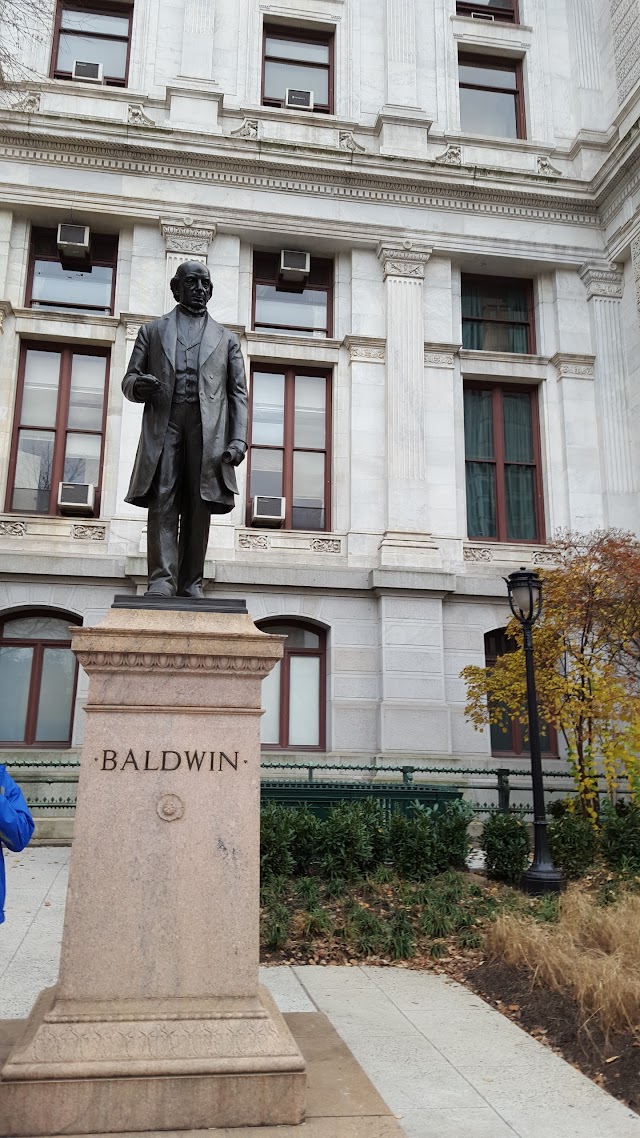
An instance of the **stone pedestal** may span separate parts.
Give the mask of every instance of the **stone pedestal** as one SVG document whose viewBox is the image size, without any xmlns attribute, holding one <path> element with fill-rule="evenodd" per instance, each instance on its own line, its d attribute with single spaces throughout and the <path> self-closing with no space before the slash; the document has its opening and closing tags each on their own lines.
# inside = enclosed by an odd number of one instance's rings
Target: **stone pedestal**
<svg viewBox="0 0 640 1138">
<path fill-rule="evenodd" d="M 42 995 L 1 1073 L 0 1086 L 0 1130 L 4 1136 L 94 1134 L 301 1123 L 304 1117 L 305 1063 L 281 1016 L 258 982 L 259 926 L 259 734 L 261 681 L 282 654 L 281 640 L 259 632 L 246 614 L 113 608 L 101 626 L 74 631 L 73 646 L 90 680 L 59 982 Z"/>
</svg>

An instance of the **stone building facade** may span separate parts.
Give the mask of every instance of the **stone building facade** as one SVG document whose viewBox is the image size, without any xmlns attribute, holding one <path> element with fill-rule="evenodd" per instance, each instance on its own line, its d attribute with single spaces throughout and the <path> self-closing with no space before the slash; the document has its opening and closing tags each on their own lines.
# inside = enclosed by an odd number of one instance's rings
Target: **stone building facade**
<svg viewBox="0 0 640 1138">
<path fill-rule="evenodd" d="M 145 515 L 124 501 L 139 429 L 140 408 L 123 400 L 120 384 L 138 328 L 173 304 L 167 284 L 182 259 L 207 262 L 215 284 L 210 312 L 238 333 L 253 391 L 252 463 L 241 466 L 241 492 L 234 514 L 212 519 L 207 566 L 209 586 L 222 596 L 245 596 L 255 620 L 290 632 L 287 660 L 265 696 L 268 757 L 337 763 L 492 766 L 519 761 L 517 740 L 508 748 L 466 723 L 461 667 L 485 660 L 508 617 L 503 576 L 517 566 L 548 564 L 547 541 L 558 528 L 639 527 L 640 362 L 640 73 L 638 0 L 137 0 L 43 1 L 47 17 L 21 32 L 14 51 L 18 66 L 0 106 L 0 600 L 0 702 L 4 758 L 27 763 L 39 755 L 63 764 L 82 740 L 85 678 L 73 692 L 60 622 L 96 623 L 118 593 L 144 590 Z M 59 513 L 58 481 L 97 487 L 94 514 Z M 59 224 L 90 228 L 90 259 L 75 261 L 58 248 Z M 285 498 L 283 526 L 251 522 L 255 495 Z M 282 250 L 309 254 L 308 274 L 293 280 L 281 271 Z"/>
</svg>

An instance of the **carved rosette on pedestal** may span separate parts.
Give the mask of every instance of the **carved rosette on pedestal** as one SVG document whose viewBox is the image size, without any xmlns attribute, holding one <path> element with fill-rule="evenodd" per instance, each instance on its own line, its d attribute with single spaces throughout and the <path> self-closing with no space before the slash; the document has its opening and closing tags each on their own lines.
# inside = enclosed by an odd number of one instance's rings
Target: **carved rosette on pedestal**
<svg viewBox="0 0 640 1138">
<path fill-rule="evenodd" d="M 113 608 L 101 626 L 77 630 L 72 647 L 90 678 L 74 837 L 58 985 L 42 994 L 0 1077 L 0 1115 L 4 1135 L 96 1134 L 301 1123 L 304 1117 L 305 1063 L 279 1012 L 258 981 L 259 937 L 259 803 L 261 682 L 282 654 L 282 639 L 258 632 L 247 614 Z"/>
</svg>

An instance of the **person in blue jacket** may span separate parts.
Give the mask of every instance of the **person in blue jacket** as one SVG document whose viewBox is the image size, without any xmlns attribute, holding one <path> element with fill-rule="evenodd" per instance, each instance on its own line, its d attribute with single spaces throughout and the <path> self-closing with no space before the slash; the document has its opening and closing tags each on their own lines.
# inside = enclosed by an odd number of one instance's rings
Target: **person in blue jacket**
<svg viewBox="0 0 640 1138">
<path fill-rule="evenodd" d="M 4 859 L 1 847 L 6 846 L 11 852 L 20 852 L 28 845 L 34 830 L 34 822 L 22 792 L 7 772 L 4 766 L 0 764 L 0 923 L 4 922 L 4 906 L 6 890 Z"/>
</svg>

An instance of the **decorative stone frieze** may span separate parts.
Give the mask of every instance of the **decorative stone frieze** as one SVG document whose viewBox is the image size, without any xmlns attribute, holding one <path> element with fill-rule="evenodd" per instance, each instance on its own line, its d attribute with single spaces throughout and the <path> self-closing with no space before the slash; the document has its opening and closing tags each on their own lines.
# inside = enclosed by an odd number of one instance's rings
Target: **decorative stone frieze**
<svg viewBox="0 0 640 1138">
<path fill-rule="evenodd" d="M 169 221 L 161 220 L 160 226 L 165 242 L 166 253 L 177 253 L 197 259 L 206 260 L 209 248 L 216 232 L 216 227 L 196 224 L 192 218 L 187 216 L 180 221 Z"/>
<path fill-rule="evenodd" d="M 341 543 L 340 539 L 328 538 L 315 538 L 311 540 L 311 549 L 313 552 L 334 554 L 341 554 Z"/>
<path fill-rule="evenodd" d="M 640 77 L 640 0 L 610 0 L 614 56 L 618 93 L 618 101 L 621 105 Z"/>
<path fill-rule="evenodd" d="M 455 354 L 459 349 L 460 345 L 443 345 L 429 343 L 425 343 L 424 348 L 424 363 L 426 367 L 443 368 L 453 368 L 455 365 Z"/>
<path fill-rule="evenodd" d="M 623 295 L 623 272 L 617 265 L 607 267 L 594 263 L 585 263 L 580 270 L 580 275 L 586 287 L 588 299 L 599 297 L 621 299 Z"/>
<path fill-rule="evenodd" d="M 27 532 L 27 526 L 25 521 L 0 521 L 0 536 L 17 537 L 24 537 Z"/>
<path fill-rule="evenodd" d="M 462 147 L 459 145 L 449 144 L 441 154 L 435 156 L 435 162 L 440 164 L 452 166 L 461 166 L 463 162 L 462 155 Z"/>
<path fill-rule="evenodd" d="M 345 344 L 348 348 L 351 362 L 368 362 L 385 363 L 385 340 L 379 338 L 359 336 L 347 336 L 345 339 Z"/>
<path fill-rule="evenodd" d="M 385 280 L 389 277 L 405 277 L 423 280 L 425 275 L 425 267 L 432 251 L 430 246 L 409 240 L 393 242 L 380 242 L 377 248 L 377 254 L 383 266 Z"/>
<path fill-rule="evenodd" d="M 90 540 L 96 542 L 103 542 L 106 538 L 106 526 L 100 525 L 78 524 L 73 524 L 71 532 L 72 538 L 76 540 Z"/>
<path fill-rule="evenodd" d="M 144 110 L 142 104 L 131 104 L 128 106 L 127 121 L 129 125 L 148 126 L 154 127 L 158 124 L 147 115 Z"/>
<path fill-rule="evenodd" d="M 593 380 L 595 375 L 594 368 L 594 361 L 595 357 L 565 353 L 557 353 L 549 360 L 557 370 L 560 377 L 570 377 L 581 378 Z"/>
<path fill-rule="evenodd" d="M 257 141 L 259 136 L 259 121 L 256 119 L 245 118 L 241 126 L 230 132 L 230 136 L 253 141 Z"/>
<path fill-rule="evenodd" d="M 361 153 L 365 152 L 365 147 L 358 143 L 354 136 L 352 131 L 344 130 L 339 131 L 339 148 L 352 153 Z"/>
<path fill-rule="evenodd" d="M 476 563 L 484 563 L 491 562 L 493 558 L 492 550 L 488 547 L 465 546 L 463 552 L 463 557 L 465 561 Z"/>
<path fill-rule="evenodd" d="M 241 533 L 238 537 L 238 548 L 246 550 L 264 550 L 268 549 L 270 544 L 268 535 L 264 534 L 257 534 Z"/>
<path fill-rule="evenodd" d="M 12 110 L 30 114 L 37 113 L 40 111 L 41 99 L 41 93 L 38 91 L 29 91 L 24 94 L 13 103 L 11 107 Z"/>
<path fill-rule="evenodd" d="M 541 566 L 554 567 L 557 563 L 557 556 L 552 551 L 546 550 L 539 550 L 533 553 L 532 561 L 534 565 Z"/>
<path fill-rule="evenodd" d="M 547 156 L 538 156 L 536 160 L 536 173 L 545 177 L 558 178 L 563 176 L 562 171 L 553 166 L 551 162 Z"/>
</svg>

